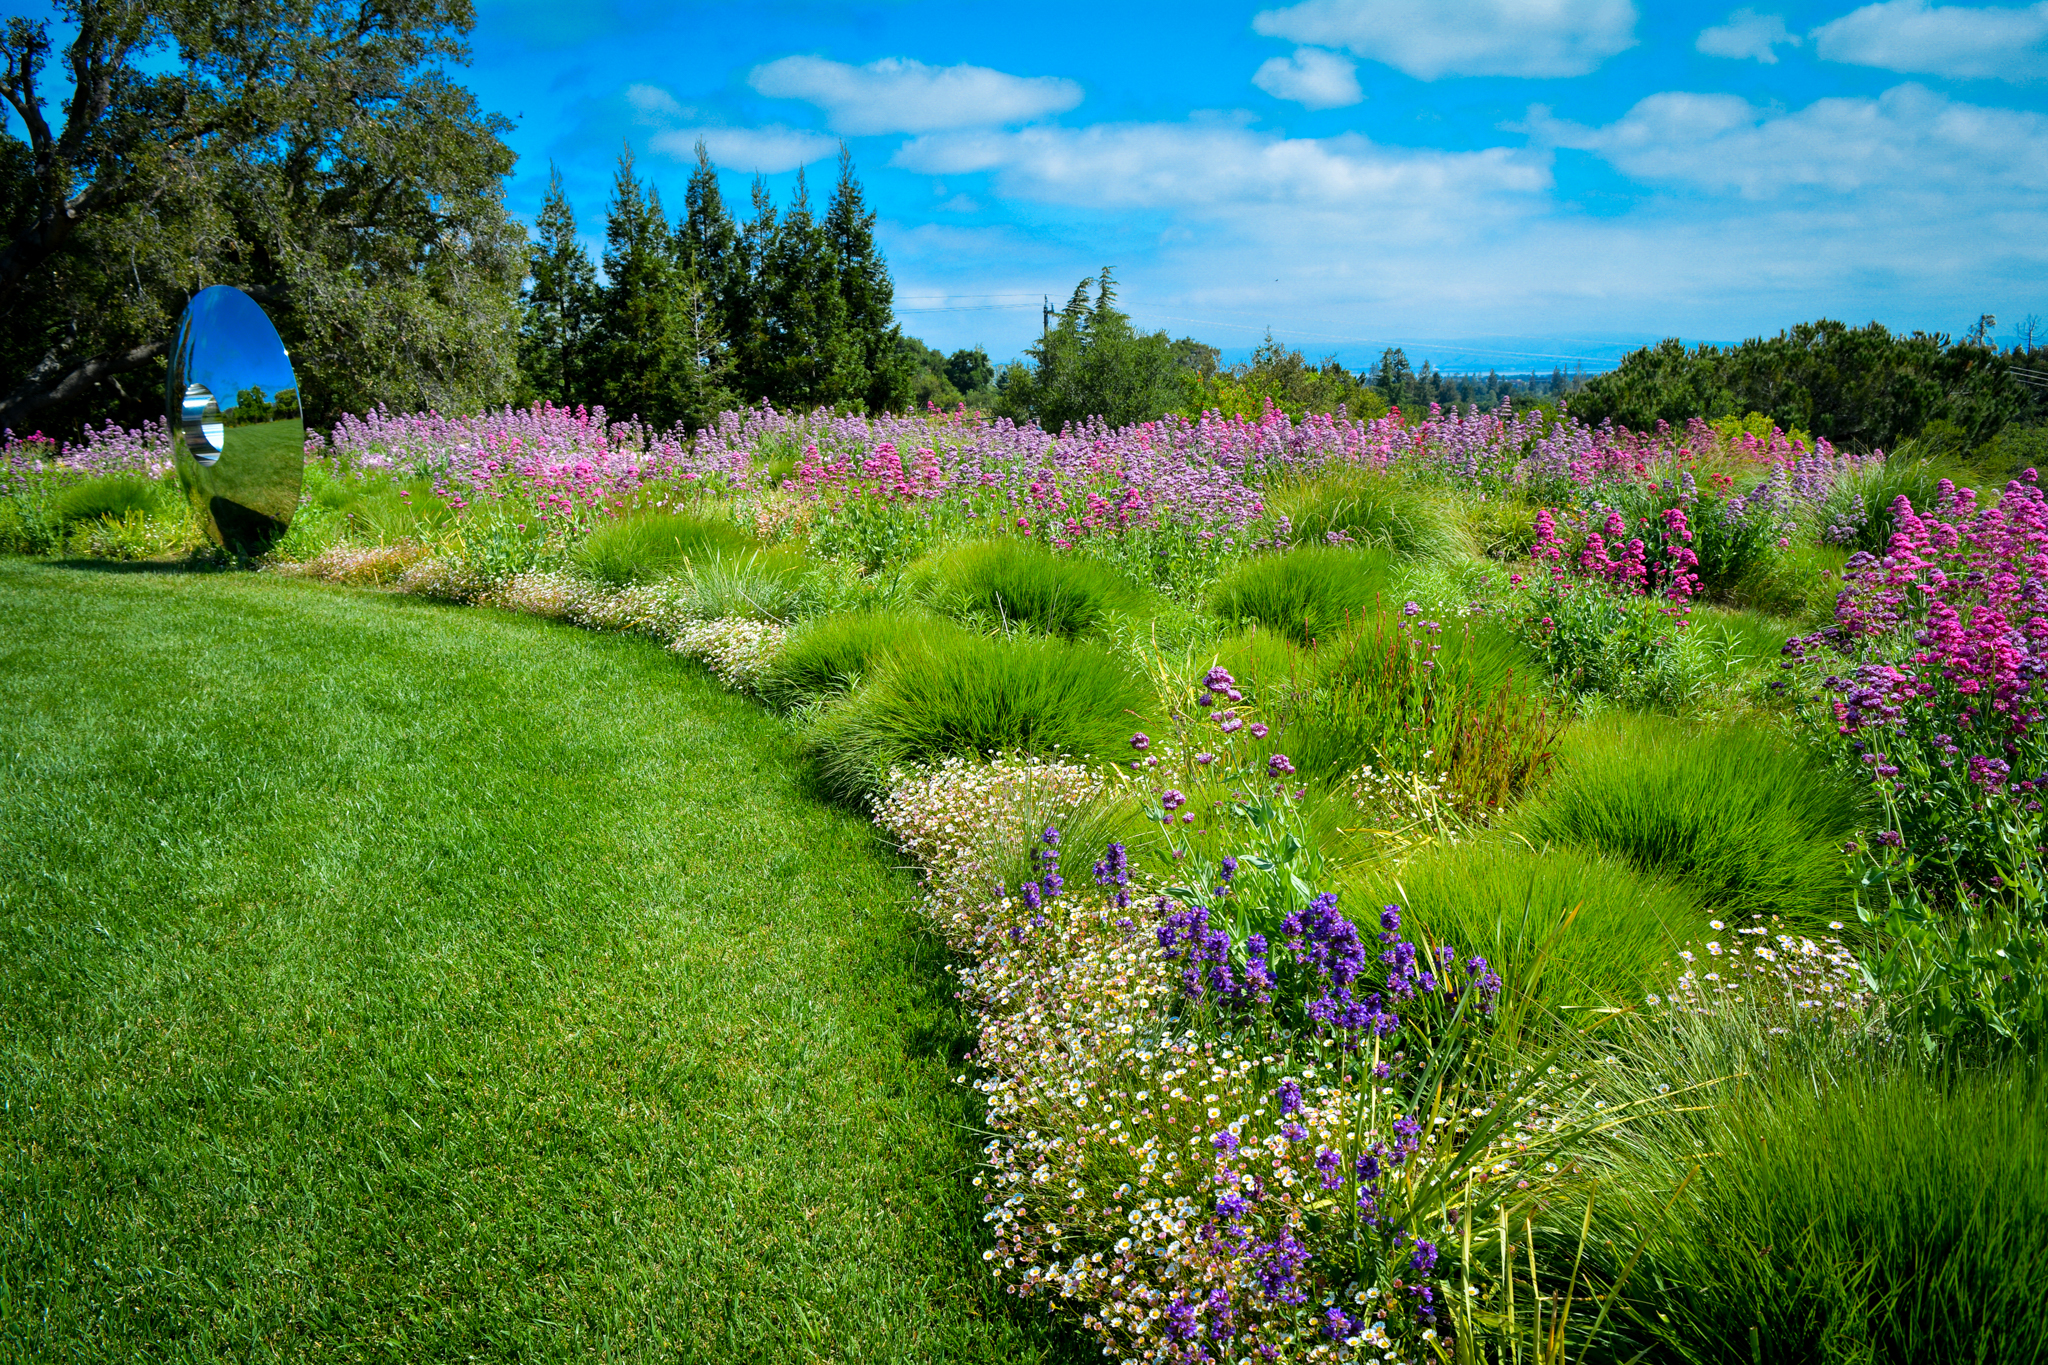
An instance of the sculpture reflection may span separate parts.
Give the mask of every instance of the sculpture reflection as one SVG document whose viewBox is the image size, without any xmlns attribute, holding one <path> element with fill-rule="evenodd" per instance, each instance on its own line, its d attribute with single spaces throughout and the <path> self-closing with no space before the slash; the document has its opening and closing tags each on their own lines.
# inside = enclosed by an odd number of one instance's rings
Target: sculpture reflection
<svg viewBox="0 0 2048 1365">
<path fill-rule="evenodd" d="M 213 286 L 199 292 L 186 307 L 173 343 L 166 386 L 166 403 L 178 471 L 203 526 L 217 543 L 242 553 L 259 553 L 286 529 L 298 504 L 303 480 L 304 429 L 295 376 L 278 334 L 259 305 L 233 286 Z"/>
</svg>

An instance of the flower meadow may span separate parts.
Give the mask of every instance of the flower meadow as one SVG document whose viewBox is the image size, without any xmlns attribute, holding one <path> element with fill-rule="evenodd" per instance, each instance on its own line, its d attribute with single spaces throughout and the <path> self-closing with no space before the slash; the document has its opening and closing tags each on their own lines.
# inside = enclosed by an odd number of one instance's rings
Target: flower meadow
<svg viewBox="0 0 2048 1365">
<path fill-rule="evenodd" d="M 886 417 L 736 411 L 694 435 L 548 406 L 465 415 L 370 413 L 308 437 L 306 496 L 288 532 L 253 568 L 649 636 L 788 718 L 830 799 L 858 806 L 912 863 L 975 1042 L 959 1077 L 981 1106 L 984 1158 L 960 1191 L 982 1211 L 981 1267 L 1028 1313 L 1050 1313 L 1114 1361 L 1803 1361 L 1837 1357 L 2035 1359 L 2048 1352 L 2048 1152 L 2036 1080 L 2048 1018 L 2042 802 L 2048 504 L 2031 473 L 1993 490 L 1915 450 L 1847 452 L 1750 418 L 1633 432 L 1538 411 L 1220 416 L 1044 431 L 962 410 Z M 7 439 L 0 542 L 19 553 L 165 558 L 199 550 L 160 434 L 104 431 L 75 446 Z M 1890 1121 L 1923 1105 L 1999 1133 L 2000 1159 L 1975 1159 L 1968 1130 Z M 1954 1210 L 1998 1208 L 1997 1254 Z"/>
</svg>

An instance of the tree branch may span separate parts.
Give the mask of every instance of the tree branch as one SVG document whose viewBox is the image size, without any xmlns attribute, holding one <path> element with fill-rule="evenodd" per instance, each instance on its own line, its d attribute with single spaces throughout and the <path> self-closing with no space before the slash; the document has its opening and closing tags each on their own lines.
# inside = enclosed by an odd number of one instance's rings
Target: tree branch
<svg viewBox="0 0 2048 1365">
<path fill-rule="evenodd" d="M 61 377 L 56 373 L 64 368 L 64 362 L 54 355 L 45 359 L 15 389 L 0 400 L 0 428 L 14 428 L 38 411 L 81 394 L 90 386 L 115 374 L 138 368 L 166 350 L 168 341 L 156 340 L 73 364 Z"/>
</svg>

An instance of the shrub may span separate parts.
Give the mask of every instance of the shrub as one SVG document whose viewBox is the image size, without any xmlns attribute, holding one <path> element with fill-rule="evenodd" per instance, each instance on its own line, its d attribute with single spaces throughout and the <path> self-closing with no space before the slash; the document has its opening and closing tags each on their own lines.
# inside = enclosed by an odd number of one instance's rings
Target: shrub
<svg viewBox="0 0 2048 1365">
<path fill-rule="evenodd" d="M 1636 1331 L 1656 1359 L 1716 1365 L 1801 1365 L 1815 1361 L 2041 1360 L 2048 1345 L 2048 1134 L 2037 1084 L 2005 1072 L 1876 1074 L 1860 1066 L 1832 1085 L 1779 1062 L 1752 1086 L 1726 1087 L 1688 1123 L 1664 1124 L 1655 1144 L 1607 1182 L 1597 1203 L 1594 1244 L 1643 1255 L 1626 1284 Z"/>
<path fill-rule="evenodd" d="M 1034 542 L 1007 537 L 958 545 L 928 560 L 917 576 L 926 595 L 945 613 L 980 622 L 1027 625 L 1038 631 L 1071 639 L 1099 632 L 1112 612 L 1139 612 L 1147 597 L 1109 566 L 1086 558 L 1058 555 Z"/>
<path fill-rule="evenodd" d="M 819 616 L 791 633 L 759 684 L 763 698 L 784 710 L 850 690 L 894 652 L 911 645 L 963 634 L 958 627 L 935 617 L 899 612 L 852 612 Z"/>
<path fill-rule="evenodd" d="M 1440 490 L 1429 492 L 1390 475 L 1364 470 L 1348 470 L 1303 482 L 1276 492 L 1269 502 L 1268 511 L 1288 517 L 1294 541 L 1307 544 L 1344 543 L 1387 550 L 1402 556 L 1425 557 L 1449 556 L 1467 548 L 1456 512 Z"/>
<path fill-rule="evenodd" d="M 1861 815 L 1858 794 L 1818 762 L 1755 727 L 1694 730 L 1657 717 L 1612 715 L 1578 733 L 1557 778 L 1520 812 L 1519 826 L 1535 841 L 1602 852 L 1686 885 L 1706 910 L 1728 921 L 1778 913 L 1792 926 L 1808 930 L 1846 913 L 1852 889 L 1842 849 Z"/>
<path fill-rule="evenodd" d="M 1282 554 L 1249 558 L 1225 576 L 1208 595 L 1208 611 L 1225 620 L 1256 623 L 1302 643 L 1335 638 L 1349 624 L 1357 622 L 1385 596 L 1393 560 L 1389 552 L 1325 546 L 1304 546 Z"/>
<path fill-rule="evenodd" d="M 1685 942 L 1706 925 L 1689 893 L 1620 861 L 1577 849 L 1527 846 L 1519 841 L 1489 839 L 1482 842 L 1431 847 L 1398 870 L 1381 869 L 1357 881 L 1351 907 L 1403 901 L 1434 942 L 1450 942 L 1485 956 L 1506 982 L 1509 995 L 1551 1012 L 1598 1005 L 1627 1005 L 1641 1002 L 1646 992 L 1662 989 L 1668 965 Z"/>
<path fill-rule="evenodd" d="M 808 739 L 827 790 L 846 799 L 880 792 L 890 768 L 996 753 L 1085 756 L 1110 753 L 1129 743 L 1134 714 L 1147 705 L 1148 692 L 1119 659 L 1098 645 L 1044 639 L 990 638 L 964 633 L 930 635 L 891 653 L 875 677 L 821 717 Z"/>
<path fill-rule="evenodd" d="M 58 524 L 66 530 L 85 522 L 106 519 L 119 522 L 134 513 L 146 518 L 164 510 L 166 492 L 160 483 L 135 475 L 115 475 L 87 480 L 62 489 L 53 500 L 53 513 Z"/>
<path fill-rule="evenodd" d="M 595 580 L 618 588 L 632 582 L 649 582 L 676 574 L 689 559 L 740 553 L 753 546 L 752 538 L 725 519 L 677 513 L 628 515 L 607 522 L 591 532 L 574 553 L 576 565 Z"/>
</svg>

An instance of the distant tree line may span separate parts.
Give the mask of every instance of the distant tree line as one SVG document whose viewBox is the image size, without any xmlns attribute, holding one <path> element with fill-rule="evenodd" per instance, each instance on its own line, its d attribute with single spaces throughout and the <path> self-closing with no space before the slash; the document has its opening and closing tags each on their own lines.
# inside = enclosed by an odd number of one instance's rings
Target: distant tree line
<svg viewBox="0 0 2048 1365">
<path fill-rule="evenodd" d="M 2048 418 L 2048 394 L 2015 371 L 2048 370 L 2048 348 L 2002 352 L 1979 337 L 1957 342 L 1942 334 L 1895 334 L 1875 322 L 1859 328 L 1824 319 L 1728 347 L 1688 346 L 1674 338 L 1629 354 L 1615 370 L 1591 379 L 1570 407 L 1579 417 L 1645 429 L 1661 419 L 1676 425 L 1690 418 L 1763 413 L 1786 430 L 1800 428 L 1848 448 L 1890 448 L 1931 428 L 1950 433 L 1965 448 L 1987 442 L 2008 426 L 2034 424 Z"/>
<path fill-rule="evenodd" d="M 634 415 L 659 426 L 709 424 L 723 408 L 766 400 L 784 408 L 839 407 L 863 412 L 899 408 L 909 402 L 915 369 L 893 317 L 893 286 L 873 234 L 875 220 L 843 146 L 837 183 L 823 217 L 813 212 L 801 170 L 789 205 L 778 211 L 761 177 L 754 180 L 750 217 L 738 222 L 723 201 L 716 172 L 701 141 L 680 221 L 669 224 L 657 190 L 640 183 L 630 150 L 621 155 L 607 215 L 602 281 L 577 237 L 576 222 L 557 173 L 551 180 L 531 247 L 519 340 L 519 377 L 525 399 L 601 403 L 616 416 Z"/>
</svg>

